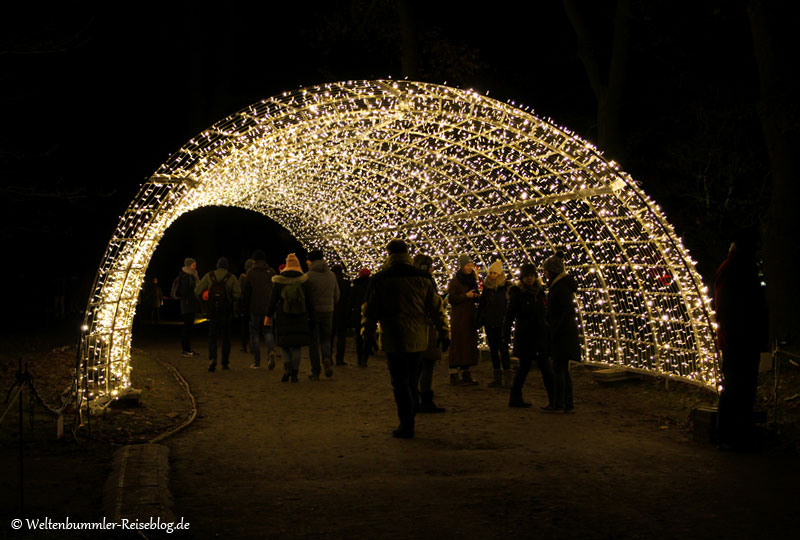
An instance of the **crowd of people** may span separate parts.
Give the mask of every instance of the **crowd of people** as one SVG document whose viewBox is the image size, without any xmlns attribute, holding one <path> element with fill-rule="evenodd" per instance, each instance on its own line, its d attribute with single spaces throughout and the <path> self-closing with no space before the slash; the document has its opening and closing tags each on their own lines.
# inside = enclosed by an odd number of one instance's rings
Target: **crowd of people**
<svg viewBox="0 0 800 540">
<path fill-rule="evenodd" d="M 208 372 L 230 367 L 231 330 L 237 318 L 241 320 L 241 350 L 252 353 L 251 369 L 260 369 L 262 344 L 266 346 L 267 369 L 274 369 L 279 357 L 283 364 L 282 382 L 298 383 L 303 348 L 308 347 L 311 381 L 333 377 L 335 366 L 344 366 L 347 334 L 354 333 L 358 367 L 367 367 L 369 357 L 380 349 L 385 353 L 400 424 L 392 435 L 399 438 L 413 438 L 417 413 L 442 413 L 446 410 L 436 404 L 432 387 L 434 366 L 447 354 L 451 386 L 472 386 L 480 384 L 471 374 L 479 359 L 479 331 L 483 328 L 493 368 L 493 379 L 487 386 L 509 390 L 509 407 L 531 408 L 521 393 L 532 364 L 537 364 L 549 402 L 539 408 L 545 412 L 571 412 L 574 407 L 569 362 L 581 360 L 574 300 L 577 283 L 565 270 L 563 255 L 560 251 L 543 262 L 541 278 L 535 264 L 522 264 L 515 283 L 500 261 L 493 261 L 482 281 L 471 256 L 461 255 L 444 295 L 439 292 L 433 277 L 433 257 L 420 253 L 412 259 L 407 243 L 397 238 L 388 244 L 385 261 L 376 273 L 361 267 L 351 284 L 341 266 L 329 267 L 321 250 L 309 251 L 304 272 L 300 259 L 293 252 L 276 271 L 267 264 L 265 251 L 256 250 L 238 278 L 230 272 L 228 259 L 220 257 L 214 270 L 199 278 L 195 259 L 187 258 L 171 289 L 171 296 L 180 300 L 183 325 L 181 340 L 183 357 L 199 356 L 190 346 L 195 315 L 203 309 L 208 319 Z M 511 354 L 520 360 L 517 370 L 512 369 Z"/>
</svg>

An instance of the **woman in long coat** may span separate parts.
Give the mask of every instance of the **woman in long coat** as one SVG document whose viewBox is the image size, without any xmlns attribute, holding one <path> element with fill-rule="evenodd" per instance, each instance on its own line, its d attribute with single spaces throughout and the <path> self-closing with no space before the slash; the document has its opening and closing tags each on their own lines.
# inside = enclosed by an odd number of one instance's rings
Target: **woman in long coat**
<svg viewBox="0 0 800 540">
<path fill-rule="evenodd" d="M 450 383 L 456 385 L 472 385 L 479 384 L 471 377 L 470 368 L 478 364 L 478 341 L 476 321 L 476 307 L 480 294 L 478 290 L 477 277 L 474 263 L 468 255 L 461 255 L 458 260 L 458 268 L 448 287 L 448 298 L 451 308 L 450 318 L 451 342 L 449 355 Z"/>
</svg>

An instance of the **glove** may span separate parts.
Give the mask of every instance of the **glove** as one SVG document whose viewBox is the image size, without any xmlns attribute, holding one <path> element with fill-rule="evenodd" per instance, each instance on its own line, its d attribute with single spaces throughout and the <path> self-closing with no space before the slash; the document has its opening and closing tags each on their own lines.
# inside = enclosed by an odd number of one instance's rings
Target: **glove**
<svg viewBox="0 0 800 540">
<path fill-rule="evenodd" d="M 449 337 L 445 335 L 440 335 L 437 339 L 436 345 L 440 348 L 443 353 L 447 351 L 450 345 L 451 341 Z"/>
</svg>

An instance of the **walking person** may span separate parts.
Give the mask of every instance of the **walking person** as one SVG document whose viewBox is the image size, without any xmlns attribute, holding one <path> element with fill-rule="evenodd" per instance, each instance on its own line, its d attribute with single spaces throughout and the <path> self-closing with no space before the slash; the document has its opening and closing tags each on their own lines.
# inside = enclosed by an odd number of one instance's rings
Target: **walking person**
<svg viewBox="0 0 800 540">
<path fill-rule="evenodd" d="M 371 279 L 371 272 L 369 268 L 364 267 L 359 270 L 356 278 L 353 282 L 351 291 L 350 308 L 350 327 L 355 330 L 355 337 L 357 360 L 358 367 L 366 368 L 368 363 L 368 352 L 365 346 L 363 337 L 360 330 L 362 313 L 362 307 Z"/>
<path fill-rule="evenodd" d="M 442 350 L 437 344 L 437 330 L 433 320 L 429 319 L 428 329 L 429 333 L 428 348 L 422 353 L 417 378 L 419 398 L 418 413 L 444 413 L 446 409 L 437 405 L 434 400 L 434 392 L 432 388 L 433 373 L 435 365 L 442 357 Z M 423 254 L 417 254 L 413 260 L 414 266 L 433 275 L 433 260 L 430 256 Z M 445 305 L 443 299 L 440 303 L 442 311 L 441 317 L 446 320 Z"/>
<path fill-rule="evenodd" d="M 520 270 L 520 282 L 510 288 L 507 309 L 505 314 L 502 341 L 506 349 L 510 341 L 512 326 L 514 330 L 514 339 L 513 352 L 519 359 L 520 364 L 512 383 L 508 406 L 526 408 L 532 404 L 523 400 L 522 391 L 528 374 L 534 361 L 538 365 L 548 398 L 548 405 L 541 409 L 545 411 L 553 410 L 553 371 L 548 356 L 549 340 L 546 321 L 546 300 L 544 288 L 538 278 L 536 267 L 532 264 L 523 264 Z"/>
<path fill-rule="evenodd" d="M 261 367 L 261 338 L 264 338 L 268 360 L 266 365 L 271 371 L 275 366 L 274 336 L 271 327 L 263 325 L 273 285 L 272 279 L 277 273 L 267 264 L 265 251 L 255 250 L 252 257 L 253 264 L 245 276 L 243 294 L 245 308 L 244 312 L 249 321 L 248 328 L 250 350 L 254 360 L 250 367 L 256 369 Z"/>
<path fill-rule="evenodd" d="M 192 349 L 191 340 L 196 313 L 200 311 L 201 304 L 195 293 L 195 289 L 200 280 L 197 271 L 197 264 L 195 259 L 188 257 L 184 260 L 184 265 L 173 282 L 171 289 L 171 297 L 179 300 L 182 320 L 181 338 L 182 356 L 187 357 L 199 356 L 199 354 Z"/>
<path fill-rule="evenodd" d="M 209 372 L 215 372 L 217 363 L 218 342 L 221 338 L 221 363 L 223 371 L 229 369 L 230 349 L 231 345 L 230 338 L 234 303 L 242 296 L 238 281 L 229 271 L 229 263 L 226 257 L 221 257 L 217 262 L 216 269 L 206 274 L 195 288 L 195 294 L 199 300 L 203 295 L 204 291 L 208 291 L 207 310 L 209 329 L 208 347 L 209 355 Z"/>
<path fill-rule="evenodd" d="M 559 251 L 544 262 L 543 273 L 548 286 L 546 319 L 549 326 L 550 340 L 550 352 L 553 365 L 554 380 L 552 410 L 572 412 L 574 408 L 572 382 L 570 372 L 570 361 L 580 362 L 581 355 L 574 299 L 574 295 L 578 288 L 577 282 L 565 270 L 563 252 Z"/>
<path fill-rule="evenodd" d="M 302 272 L 299 260 L 295 254 L 289 254 L 280 274 L 272 277 L 272 288 L 263 323 L 273 329 L 277 346 L 281 352 L 284 365 L 284 373 L 281 382 L 299 383 L 298 377 L 302 347 L 309 345 L 311 338 L 309 319 L 310 310 L 308 281 L 309 275 Z"/>
<path fill-rule="evenodd" d="M 391 434 L 397 438 L 413 438 L 415 434 L 415 421 L 417 397 L 417 379 L 421 353 L 429 347 L 429 321 L 433 323 L 437 333 L 437 343 L 445 350 L 450 342 L 448 324 L 431 274 L 414 266 L 406 242 L 395 238 L 387 246 L 388 256 L 382 268 L 372 279 L 363 310 L 362 331 L 369 348 L 376 340 L 377 324 L 381 324 L 383 349 L 386 353 L 393 392 L 400 424 Z"/>
<path fill-rule="evenodd" d="M 470 368 L 478 364 L 478 351 L 476 305 L 479 300 L 480 294 L 478 290 L 477 275 L 472 258 L 466 255 L 461 255 L 458 260 L 458 268 L 448 287 L 448 300 L 451 306 L 450 323 L 452 341 L 449 354 L 450 380 L 451 384 L 468 386 L 479 384 L 472 378 Z"/>
<path fill-rule="evenodd" d="M 344 359 L 346 348 L 346 340 L 349 320 L 350 316 L 351 284 L 344 276 L 342 265 L 334 265 L 332 271 L 336 277 L 340 293 L 340 296 L 334 307 L 332 323 L 332 334 L 336 344 L 335 351 L 335 365 L 340 366 L 346 366 L 347 362 Z"/>
<path fill-rule="evenodd" d="M 321 357 L 326 377 L 330 378 L 333 374 L 331 345 L 333 313 L 340 296 L 339 288 L 336 277 L 328 268 L 321 250 L 314 250 L 309 253 L 307 262 L 309 267 L 307 282 L 307 288 L 312 308 L 311 317 L 311 338 L 309 354 L 312 373 L 308 376 L 312 380 L 318 380 L 321 370 L 320 361 Z"/>
<path fill-rule="evenodd" d="M 478 306 L 478 315 L 479 325 L 483 326 L 489 348 L 493 371 L 493 381 L 488 384 L 489 387 L 510 387 L 512 375 L 508 347 L 502 340 L 503 323 L 508 303 L 509 284 L 501 263 L 498 259 L 490 265 L 487 277 L 484 282 Z"/>
<path fill-rule="evenodd" d="M 245 292 L 245 281 L 246 273 L 252 268 L 255 263 L 254 259 L 250 258 L 245 261 L 244 272 L 238 277 L 240 289 L 242 292 L 242 297 L 238 303 L 235 315 L 240 321 L 241 340 L 240 351 L 245 353 L 248 352 L 248 348 L 250 340 L 249 334 L 250 318 L 247 305 L 248 301 Z"/>
</svg>

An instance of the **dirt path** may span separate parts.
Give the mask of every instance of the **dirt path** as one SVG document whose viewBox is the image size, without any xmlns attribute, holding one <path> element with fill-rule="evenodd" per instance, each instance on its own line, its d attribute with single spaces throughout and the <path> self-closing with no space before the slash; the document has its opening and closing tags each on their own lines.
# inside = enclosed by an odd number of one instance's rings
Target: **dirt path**
<svg viewBox="0 0 800 540">
<path fill-rule="evenodd" d="M 699 394 L 684 388 L 667 391 L 650 380 L 606 389 L 593 381 L 584 367 L 575 369 L 576 415 L 556 415 L 507 408 L 507 391 L 486 388 L 489 365 L 479 365 L 480 387 L 450 388 L 444 368 L 434 374 L 438 403 L 448 408 L 447 414 L 419 416 L 416 440 L 394 440 L 389 434 L 397 423 L 385 362 L 372 357 L 369 368 L 339 367 L 332 379 L 312 383 L 302 371 L 300 384 L 280 383 L 280 367 L 274 371 L 248 369 L 251 357 L 234 349 L 230 370 L 207 373 L 205 359 L 185 359 L 176 354 L 175 343 L 162 341 L 135 344 L 181 369 L 198 401 L 199 417 L 188 429 L 164 441 L 171 447 L 172 470 L 171 483 L 177 515 L 187 519 L 194 538 L 461 538 L 714 538 L 793 538 L 800 523 L 794 511 L 800 502 L 797 459 L 778 448 L 751 454 L 726 453 L 690 441 L 682 424 Z M 528 398 L 543 404 L 538 372 L 532 372 L 525 392 Z"/>
</svg>

